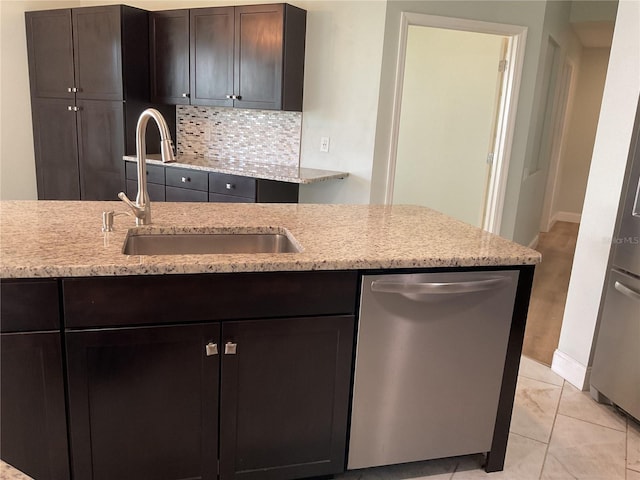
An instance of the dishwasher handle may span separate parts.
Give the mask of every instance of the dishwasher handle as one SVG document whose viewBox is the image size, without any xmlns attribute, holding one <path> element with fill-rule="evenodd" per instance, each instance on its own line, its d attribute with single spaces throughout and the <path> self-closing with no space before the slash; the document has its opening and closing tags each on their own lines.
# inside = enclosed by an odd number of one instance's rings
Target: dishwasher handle
<svg viewBox="0 0 640 480">
<path fill-rule="evenodd" d="M 430 295 L 453 294 L 470 293 L 496 289 L 507 285 L 512 282 L 510 277 L 500 277 L 487 279 L 470 281 L 450 282 L 440 282 L 412 283 L 396 281 L 382 280 L 374 280 L 371 284 L 371 292 L 392 293 L 403 295 Z"/>
</svg>

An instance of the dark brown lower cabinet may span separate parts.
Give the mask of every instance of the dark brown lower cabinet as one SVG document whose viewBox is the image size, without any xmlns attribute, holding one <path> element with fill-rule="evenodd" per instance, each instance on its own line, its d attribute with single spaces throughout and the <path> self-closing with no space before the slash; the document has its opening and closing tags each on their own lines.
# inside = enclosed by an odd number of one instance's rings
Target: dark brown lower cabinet
<svg viewBox="0 0 640 480">
<path fill-rule="evenodd" d="M 331 316 L 249 321 L 225 322 L 222 327 L 222 350 L 235 349 L 235 354 L 223 354 L 221 376 L 220 443 L 220 478 L 224 480 L 239 479 L 291 479 L 325 475 L 342 472 L 344 467 L 354 324 L 354 316 Z"/>
<path fill-rule="evenodd" d="M 342 472 L 344 465 L 354 322 L 354 316 L 328 316 L 181 325 L 67 331 L 71 454 L 74 477 L 89 480 L 126 479 L 216 479 L 219 459 L 221 480 L 260 478 L 291 479 Z"/>
<path fill-rule="evenodd" d="M 64 390 L 63 365 L 61 350 L 61 335 L 59 331 L 35 332 L 0 333 L 0 411 L 1 423 L 0 450 L 2 460 L 12 465 L 37 480 L 69 480 L 69 464 Z"/>
<path fill-rule="evenodd" d="M 217 475 L 219 355 L 207 355 L 207 344 L 218 344 L 219 323 L 208 324 L 71 331 L 66 333 L 68 366 L 71 455 L 74 478 L 86 480 L 167 479 L 215 479 Z"/>
</svg>

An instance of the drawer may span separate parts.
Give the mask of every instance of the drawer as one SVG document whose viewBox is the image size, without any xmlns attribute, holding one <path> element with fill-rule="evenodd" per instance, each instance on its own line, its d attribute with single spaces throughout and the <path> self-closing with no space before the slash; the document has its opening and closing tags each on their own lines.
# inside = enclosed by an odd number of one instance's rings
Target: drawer
<svg viewBox="0 0 640 480">
<path fill-rule="evenodd" d="M 187 169 L 173 168 L 166 168 L 166 185 L 169 186 L 178 187 L 186 189 L 206 191 L 208 190 L 208 176 L 207 172 Z"/>
<path fill-rule="evenodd" d="M 255 203 L 254 198 L 238 196 L 221 194 L 217 193 L 209 193 L 209 202 L 234 203 Z"/>
<path fill-rule="evenodd" d="M 208 193 L 205 191 L 196 190 L 192 190 L 187 188 L 182 188 L 169 186 L 165 186 L 165 200 L 168 202 L 208 202 Z"/>
<path fill-rule="evenodd" d="M 148 194 L 151 201 L 165 201 L 165 188 L 164 184 L 159 184 L 148 182 L 147 185 Z M 135 201 L 137 194 L 138 185 L 136 180 L 129 180 L 128 178 L 126 187 L 127 189 L 127 195 L 131 200 Z"/>
<path fill-rule="evenodd" d="M 256 183 L 256 179 L 254 178 L 240 176 L 227 174 L 215 173 L 209 173 L 209 192 L 213 193 L 238 196 L 243 197 L 248 197 L 255 201 Z"/>
<path fill-rule="evenodd" d="M 165 167 L 156 165 L 147 164 L 146 168 L 147 172 L 147 181 L 150 182 L 164 185 L 165 181 Z M 127 180 L 132 180 L 137 181 L 137 162 L 126 161 L 125 166 L 126 176 Z"/>
<path fill-rule="evenodd" d="M 18 279 L 3 279 L 0 283 L 0 314 L 1 320 L 0 324 L 2 332 L 21 332 L 43 330 L 55 330 L 60 328 L 58 284 L 56 280 L 40 280 L 30 279 L 26 280 Z"/>
</svg>

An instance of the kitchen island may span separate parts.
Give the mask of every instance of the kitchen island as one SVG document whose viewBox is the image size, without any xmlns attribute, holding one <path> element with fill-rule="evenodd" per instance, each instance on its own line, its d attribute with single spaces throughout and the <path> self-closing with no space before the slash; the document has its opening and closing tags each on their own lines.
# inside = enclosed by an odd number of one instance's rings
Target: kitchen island
<svg viewBox="0 0 640 480">
<path fill-rule="evenodd" d="M 134 219 L 116 214 L 113 231 L 102 232 L 103 211 L 126 212 L 121 202 L 33 202 L 0 202 L 0 244 L 2 288 L 3 415 L 2 458 L 36 478 L 300 478 L 338 473 L 346 468 L 354 353 L 357 343 L 360 280 L 363 274 L 510 270 L 518 272 L 517 289 L 504 345 L 504 366 L 498 375 L 495 428 L 490 432 L 486 470 L 502 469 L 534 265 L 541 260 L 538 253 L 423 207 L 272 204 L 152 203 L 152 225 L 138 229 L 148 233 L 283 233 L 302 250 L 295 253 L 254 253 L 179 255 L 124 255 L 121 250 Z M 18 414 L 28 395 L 31 409 L 28 422 Z"/>
</svg>

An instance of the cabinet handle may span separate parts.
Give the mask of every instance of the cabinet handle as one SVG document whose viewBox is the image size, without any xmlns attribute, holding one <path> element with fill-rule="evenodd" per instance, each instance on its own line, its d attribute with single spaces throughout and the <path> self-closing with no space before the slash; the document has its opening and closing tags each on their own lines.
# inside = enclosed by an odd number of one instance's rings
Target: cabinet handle
<svg viewBox="0 0 640 480">
<path fill-rule="evenodd" d="M 240 95 L 236 95 L 235 94 L 234 99 L 241 100 L 242 98 L 242 96 Z"/>
<path fill-rule="evenodd" d="M 218 348 L 217 343 L 210 342 L 205 346 L 206 356 L 211 356 L 218 355 Z"/>
<path fill-rule="evenodd" d="M 225 355 L 235 355 L 237 352 L 237 344 L 232 342 L 226 342 L 225 347 Z"/>
<path fill-rule="evenodd" d="M 80 110 L 81 110 L 81 108 L 76 106 L 68 106 L 68 111 L 71 111 L 76 112 Z"/>
<path fill-rule="evenodd" d="M 232 99 L 235 97 L 232 95 L 226 95 L 226 98 L 228 99 Z"/>
<path fill-rule="evenodd" d="M 614 288 L 621 293 L 628 297 L 636 300 L 640 300 L 640 292 L 637 291 L 629 287 L 618 281 L 616 281 L 614 285 Z"/>
<path fill-rule="evenodd" d="M 190 96 L 190 94 L 188 93 L 182 93 L 182 97 L 185 98 L 189 98 Z"/>
<path fill-rule="evenodd" d="M 68 90 L 69 93 L 77 93 L 79 91 L 78 88 L 74 87 L 69 87 Z"/>
<path fill-rule="evenodd" d="M 183 183 L 187 183 L 191 181 L 190 177 L 181 177 L 182 184 Z"/>
<path fill-rule="evenodd" d="M 234 185 L 230 183 L 226 183 L 226 185 L 225 186 L 227 190 L 231 190 L 235 188 L 235 186 Z"/>
</svg>

